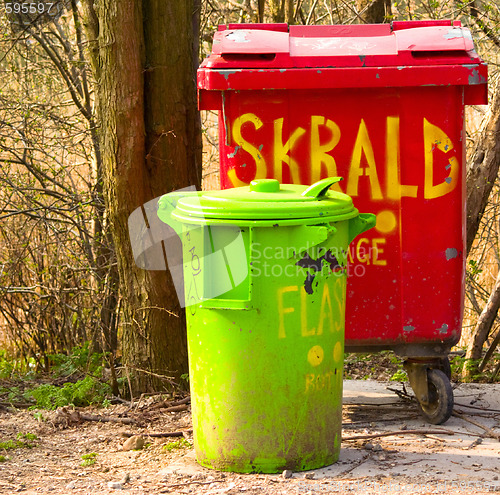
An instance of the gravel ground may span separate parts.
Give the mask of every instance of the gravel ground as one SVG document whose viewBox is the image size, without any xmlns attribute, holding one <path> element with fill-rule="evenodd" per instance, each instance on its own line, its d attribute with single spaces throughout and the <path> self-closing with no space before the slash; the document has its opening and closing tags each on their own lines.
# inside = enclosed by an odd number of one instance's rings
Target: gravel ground
<svg viewBox="0 0 500 495">
<path fill-rule="evenodd" d="M 0 410 L 0 441 L 24 442 L 25 446 L 0 452 L 6 459 L 0 463 L 0 493 L 103 494 L 126 492 L 133 494 L 177 493 L 182 494 L 277 494 L 398 493 L 500 493 L 500 385 L 474 384 L 460 385 L 455 391 L 457 417 L 453 416 L 445 425 L 438 427 L 426 424 L 418 415 L 414 404 L 399 397 L 386 387 L 402 389 L 400 384 L 348 379 L 344 382 L 343 441 L 340 459 L 336 464 L 306 473 L 292 473 L 272 475 L 245 475 L 215 472 L 201 467 L 195 462 L 191 433 L 191 419 L 189 405 L 177 405 L 177 411 L 168 410 L 171 405 L 157 397 L 142 401 L 131 408 L 126 405 L 116 405 L 106 409 L 69 409 L 46 412 Z M 147 436 L 153 433 L 173 432 L 185 432 L 182 437 L 168 438 Z M 98 414 L 121 421 L 97 422 L 88 419 Z M 123 450 L 124 442 L 139 447 L 144 444 L 140 450 Z M 438 429 L 447 433 L 422 433 Z M 386 436 L 374 435 L 394 433 Z"/>
</svg>

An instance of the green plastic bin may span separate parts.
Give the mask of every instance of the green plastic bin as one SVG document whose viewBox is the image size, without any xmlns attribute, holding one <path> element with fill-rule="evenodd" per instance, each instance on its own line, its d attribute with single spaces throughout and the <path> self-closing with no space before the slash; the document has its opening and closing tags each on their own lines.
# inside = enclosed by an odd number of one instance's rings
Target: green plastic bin
<svg viewBox="0 0 500 495">
<path fill-rule="evenodd" d="M 348 245 L 355 236 L 375 225 L 375 215 L 358 213 L 349 196 L 329 189 L 340 178 L 329 178 L 310 186 L 281 184 L 275 179 L 255 180 L 247 187 L 215 191 L 165 195 L 160 199 L 158 217 L 174 228 L 182 239 L 194 442 L 198 462 L 203 466 L 224 471 L 275 473 L 287 469 L 296 471 L 314 469 L 334 463 L 338 458 L 341 440 L 342 381 L 347 254 Z"/>
</svg>

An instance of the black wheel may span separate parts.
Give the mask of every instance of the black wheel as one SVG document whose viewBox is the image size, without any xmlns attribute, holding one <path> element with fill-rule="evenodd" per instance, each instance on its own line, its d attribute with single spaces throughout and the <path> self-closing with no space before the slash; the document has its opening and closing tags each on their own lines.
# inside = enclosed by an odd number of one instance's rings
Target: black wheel
<svg viewBox="0 0 500 495">
<path fill-rule="evenodd" d="M 451 380 L 451 367 L 450 362 L 448 357 L 447 356 L 439 359 L 439 364 L 438 368 L 447 376 L 448 380 Z"/>
<path fill-rule="evenodd" d="M 448 420 L 452 413 L 454 404 L 453 393 L 449 379 L 444 372 L 439 369 L 427 369 L 429 404 L 424 404 L 418 403 L 418 407 L 420 412 L 427 421 L 432 424 L 442 424 Z"/>
</svg>

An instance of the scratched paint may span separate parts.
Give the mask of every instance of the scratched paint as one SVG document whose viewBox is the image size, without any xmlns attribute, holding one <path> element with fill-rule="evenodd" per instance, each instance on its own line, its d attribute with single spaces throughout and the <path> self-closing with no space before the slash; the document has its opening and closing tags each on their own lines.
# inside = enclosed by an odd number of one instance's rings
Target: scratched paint
<svg viewBox="0 0 500 495">
<path fill-rule="evenodd" d="M 455 27 L 450 29 L 447 33 L 443 35 L 443 38 L 447 40 L 456 39 L 463 39 L 467 40 L 472 41 L 472 35 L 469 29 L 463 29 L 459 27 Z"/>
<path fill-rule="evenodd" d="M 447 248 L 445 252 L 446 260 L 450 260 L 458 257 L 458 250 L 455 248 Z"/>
<path fill-rule="evenodd" d="M 484 84 L 486 81 L 484 77 L 479 73 L 479 72 L 476 68 L 471 71 L 471 73 L 468 78 L 468 83 L 471 85 Z"/>
<path fill-rule="evenodd" d="M 225 69 L 217 71 L 227 80 L 228 80 L 230 76 L 237 73 L 242 72 L 242 70 L 240 69 L 228 70 L 230 69 Z"/>
<path fill-rule="evenodd" d="M 460 28 L 451 28 L 448 32 L 443 35 L 443 38 L 448 40 L 455 39 L 463 39 L 466 32 L 467 34 L 468 32 L 469 31 L 465 31 Z"/>
<path fill-rule="evenodd" d="M 229 158 L 234 158 L 239 150 L 240 148 L 241 150 L 241 146 L 235 146 L 234 151 L 233 153 L 228 153 L 227 156 Z"/>
<path fill-rule="evenodd" d="M 249 43 L 251 40 L 247 38 L 247 32 L 243 30 L 234 30 L 226 35 L 226 39 L 230 40 L 236 43 Z"/>
<path fill-rule="evenodd" d="M 329 249 L 324 255 L 315 259 L 311 258 L 309 254 L 305 252 L 304 256 L 295 264 L 302 268 L 311 270 L 307 275 L 304 284 L 304 288 L 307 294 L 313 294 L 314 291 L 313 284 L 317 273 L 322 271 L 324 266 L 323 261 L 328 265 L 331 272 L 336 272 L 344 268 Z"/>
<path fill-rule="evenodd" d="M 444 323 L 441 327 L 436 330 L 438 330 L 440 334 L 447 334 L 448 332 L 449 327 L 448 324 Z"/>
</svg>

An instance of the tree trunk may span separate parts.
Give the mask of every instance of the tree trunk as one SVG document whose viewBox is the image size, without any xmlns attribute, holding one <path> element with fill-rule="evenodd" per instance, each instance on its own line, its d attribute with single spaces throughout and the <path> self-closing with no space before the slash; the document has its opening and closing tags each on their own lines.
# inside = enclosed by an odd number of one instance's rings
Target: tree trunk
<svg viewBox="0 0 500 495">
<path fill-rule="evenodd" d="M 177 378 L 187 371 L 187 352 L 184 311 L 180 308 L 169 273 L 165 271 L 144 271 L 135 265 L 128 233 L 128 217 L 136 208 L 161 195 L 189 185 L 199 186 L 201 179 L 201 143 L 199 117 L 196 108 L 196 77 L 199 0 L 119 0 L 105 0 L 98 2 L 94 17 L 92 1 L 86 0 L 87 21 L 92 32 L 99 33 L 99 50 L 94 52 L 94 69 L 96 74 L 101 126 L 101 149 L 103 158 L 105 199 L 117 255 L 123 311 L 120 323 L 124 364 L 129 371 L 133 392 L 138 393 L 157 390 L 169 381 L 160 379 L 162 375 Z"/>
<path fill-rule="evenodd" d="M 293 24 L 294 20 L 294 0 L 270 0 L 269 7 L 271 22 L 282 23 L 280 22 L 285 22 L 289 24 Z"/>
<path fill-rule="evenodd" d="M 467 197 L 466 201 L 467 207 L 467 253 L 469 253 L 480 224 L 491 191 L 497 178 L 500 164 L 500 79 L 497 78 L 492 100 L 480 131 L 480 136 L 476 144 L 467 172 Z"/>
<path fill-rule="evenodd" d="M 391 0 L 357 0 L 356 4 L 359 16 L 363 23 L 371 24 L 378 23 L 385 23 L 391 14 Z"/>
<path fill-rule="evenodd" d="M 480 135 L 474 149 L 467 172 L 467 218 L 466 245 L 468 254 L 472 246 L 488 201 L 490 193 L 498 175 L 500 164 L 500 81 L 497 77 L 493 98 L 480 130 Z M 473 331 L 472 340 L 467 349 L 466 358 L 462 372 L 463 380 L 469 380 L 480 371 L 478 361 L 481 357 L 483 347 L 488 337 L 500 307 L 500 273 L 494 287 Z"/>
<path fill-rule="evenodd" d="M 265 0 L 257 0 L 257 11 L 258 18 L 257 22 L 262 23 L 264 22 L 264 14 Z"/>
<path fill-rule="evenodd" d="M 271 19 L 271 22 L 279 23 L 284 22 L 285 18 L 284 9 L 284 0 L 269 0 L 269 11 Z"/>
<path fill-rule="evenodd" d="M 464 381 L 470 381 L 479 371 L 479 359 L 481 358 L 483 346 L 488 336 L 500 308 L 500 272 L 498 273 L 495 285 L 474 329 L 472 342 L 469 345 L 466 354 L 466 359 L 462 371 L 462 377 Z"/>
<path fill-rule="evenodd" d="M 285 18 L 285 22 L 289 24 L 289 25 L 294 23 L 294 0 L 285 0 L 285 6 L 284 10 Z"/>
</svg>

